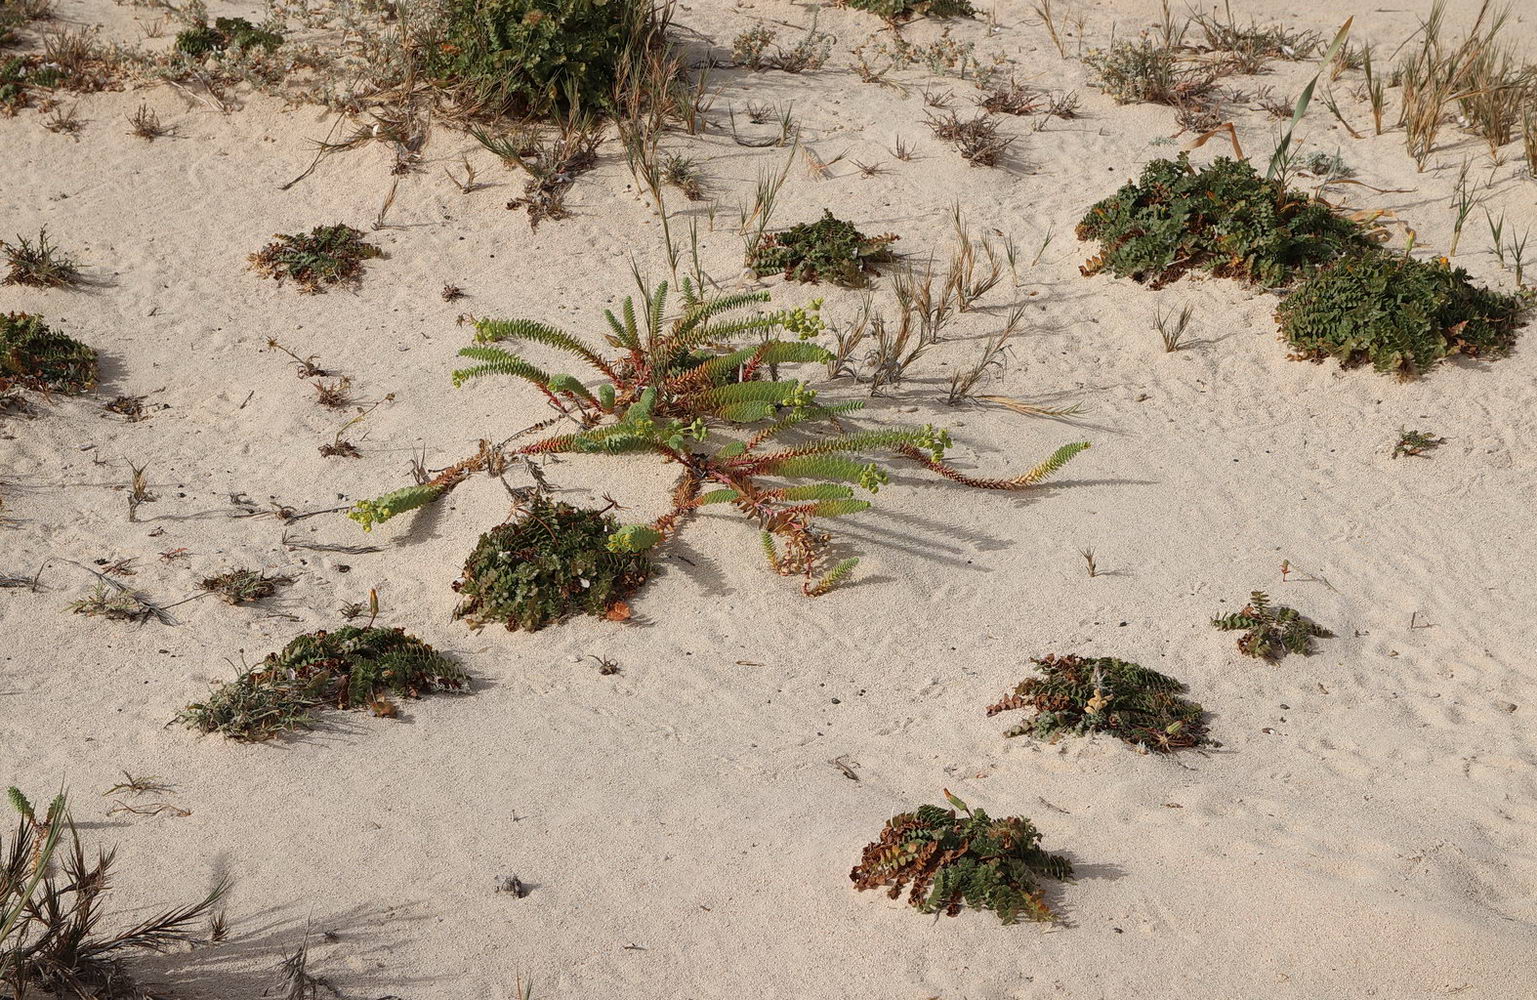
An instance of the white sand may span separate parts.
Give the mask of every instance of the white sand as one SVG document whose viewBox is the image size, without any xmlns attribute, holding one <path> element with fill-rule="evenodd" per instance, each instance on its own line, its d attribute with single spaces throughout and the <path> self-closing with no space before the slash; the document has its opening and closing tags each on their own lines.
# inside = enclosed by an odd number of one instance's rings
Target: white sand
<svg viewBox="0 0 1537 1000">
<path fill-rule="evenodd" d="M 392 178 L 383 146 L 333 157 L 288 191 L 331 119 L 258 96 L 224 117 L 165 88 L 83 97 L 81 142 L 48 132 L 34 110 L 0 122 L 0 236 L 47 227 L 99 280 L 82 292 L 0 288 L 0 309 L 38 312 L 103 353 L 102 387 L 90 397 L 40 402 L 38 420 L 6 418 L 0 436 L 0 573 L 43 572 L 41 592 L 0 591 L 0 778 L 42 794 L 65 784 L 90 841 L 119 845 L 117 904 L 147 908 L 196 896 L 220 870 L 235 877 L 230 944 L 133 964 L 186 997 L 259 997 L 280 952 L 313 930 L 311 967 L 349 998 L 505 998 L 521 973 L 541 998 L 1381 998 L 1537 996 L 1537 798 L 1531 610 L 1535 336 L 1504 361 L 1444 364 L 1418 383 L 1287 360 L 1271 317 L 1276 298 L 1232 281 L 1187 279 L 1159 292 L 1076 269 L 1092 250 L 1071 237 L 1083 209 L 1173 147 L 1169 108 L 1115 105 L 1058 56 L 1022 0 L 1008 0 L 992 36 L 976 21 L 952 33 L 1015 59 L 1021 79 L 1082 94 L 1080 121 L 1004 123 L 1019 139 L 1004 170 L 970 169 L 923 126 L 922 74 L 901 75 L 909 93 L 858 84 L 845 53 L 879 26 L 860 13 L 824 11 L 820 24 L 839 37 L 833 68 L 803 76 L 722 72 L 713 120 L 748 102 L 792 102 L 806 141 L 824 159 L 847 153 L 822 182 L 796 163 L 776 223 L 810 220 L 825 206 L 918 257 L 948 253 L 949 206 L 1017 238 L 1026 261 L 1054 233 L 1040 264 L 957 321 L 911 382 L 870 405 L 871 422 L 947 424 L 964 468 L 1017 472 L 1071 439 L 1095 444 L 1049 487 L 1016 496 L 970 492 L 901 467 L 871 513 L 836 526 L 863 558 L 855 585 L 813 602 L 764 568 L 753 531 L 727 514 L 701 516 L 667 547 L 628 627 L 586 618 L 530 635 L 453 624 L 451 581 L 478 534 L 507 515 L 503 486 L 480 476 L 436 509 L 364 534 L 338 514 L 298 522 L 236 517 L 230 493 L 315 511 L 404 485 L 414 453 L 436 468 L 546 415 L 535 394 L 509 382 L 450 387 L 459 313 L 542 318 L 597 339 L 602 311 L 630 291 L 629 254 L 658 278 L 665 270 L 655 216 L 635 197 L 617 142 L 571 191 L 572 218 L 531 229 L 503 205 L 523 183 L 458 132 L 436 131 L 421 171 L 403 178 L 361 290 L 305 297 L 245 269 L 269 235 L 342 220 L 368 230 Z M 475 691 L 409 703 L 399 721 L 327 712 L 314 733 L 257 747 L 198 737 L 166 722 L 212 681 L 317 627 L 375 586 L 392 623 L 462 658 Z M 944 787 L 996 815 L 1027 814 L 1082 875 L 1050 894 L 1066 925 L 1002 927 L 988 912 L 933 919 L 849 883 L 848 870 L 889 815 L 939 798 Z M 1179 676 L 1209 711 L 1218 749 L 1158 759 L 1110 739 L 1008 740 L 983 711 L 1047 652 L 1122 656 Z M 1300 134 L 1391 194 L 1343 188 L 1351 206 L 1389 208 L 1444 253 L 1457 165 L 1491 170 L 1481 142 L 1450 130 L 1421 175 L 1396 132 L 1353 141 L 1317 103 Z M 65 561 L 134 559 L 131 585 L 165 603 L 193 594 L 204 575 L 246 565 L 297 577 L 275 600 L 236 609 L 209 598 L 177 606 L 178 627 L 89 620 L 66 611 L 95 581 Z M 667 142 L 703 160 L 717 217 L 675 198 L 678 219 L 698 218 L 710 273 L 731 280 L 741 268 L 736 208 L 786 151 L 744 149 L 720 132 Z M 1018 297 L 1030 319 L 994 392 L 1090 407 L 1073 423 L 943 406 L 943 385 Z M 1207 623 L 1260 587 L 1335 630 L 1316 657 L 1254 662 Z M 565 500 L 611 493 L 638 519 L 660 510 L 672 472 L 639 460 L 564 460 L 545 469 Z M 318 455 L 346 416 L 320 408 L 269 336 L 349 377 L 364 401 L 395 394 L 355 432 L 360 461 Z M 723 44 L 759 19 L 806 24 L 805 7 L 765 0 L 755 4 L 692 3 L 678 19 Z M 106 816 L 121 770 L 163 776 L 189 817 Z M 1487 197 L 1510 231 L 1537 223 L 1533 182 L 1510 146 Z M 61 0 L 61 14 L 129 39 L 154 12 L 95 0 Z M 1421 3 L 1358 10 L 1357 33 L 1388 51 L 1412 30 Z M 1149 24 L 1157 4 L 1124 0 L 1087 6 L 1092 42 Z M 1456 260 L 1481 281 L 1508 289 L 1476 212 Z M 1194 305 L 1193 345 L 1165 355 L 1151 326 L 1155 308 Z M 785 285 L 766 281 L 782 304 L 825 295 L 831 320 L 852 318 L 859 292 Z M 1252 11 L 1329 31 L 1347 12 L 1323 0 Z M 1401 425 L 1449 437 L 1431 459 L 1388 459 Z M 141 100 L 182 133 L 151 144 L 124 134 Z M 462 196 L 442 174 L 466 150 L 493 187 Z M 145 463 L 158 500 L 127 518 L 128 463 Z M 137 424 L 100 410 L 113 396 L 144 394 L 157 410 Z M 1272 126 L 1260 111 L 1239 116 L 1245 149 L 1267 156 Z M 1311 67 L 1279 63 L 1260 82 L 1293 94 Z M 493 892 L 498 876 L 516 873 L 533 891 L 522 900 Z M 289 542 L 381 546 L 366 555 L 296 549 Z M 1537 21 L 1526 11 L 1510 30 L 1533 54 Z M 907 164 L 886 152 L 898 134 L 918 150 Z M 613 657 L 623 673 L 602 677 L 584 655 Z M 1081 547 L 1094 548 L 1102 575 L 1085 576 Z M 1356 127 L 1370 133 L 1365 106 L 1347 99 Z M 971 84 L 941 81 L 969 106 Z M 469 298 L 442 302 L 448 280 Z"/>
</svg>

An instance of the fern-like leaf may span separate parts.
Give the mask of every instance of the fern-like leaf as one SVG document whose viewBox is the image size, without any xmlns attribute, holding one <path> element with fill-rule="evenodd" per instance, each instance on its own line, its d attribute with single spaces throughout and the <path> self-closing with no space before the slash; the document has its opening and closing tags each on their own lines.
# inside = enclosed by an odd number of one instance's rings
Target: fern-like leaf
<svg viewBox="0 0 1537 1000">
<path fill-rule="evenodd" d="M 1017 480 L 1023 486 L 1033 485 L 1045 480 L 1058 471 L 1076 456 L 1091 446 L 1089 442 L 1073 442 L 1061 446 L 1047 458 Z"/>
<path fill-rule="evenodd" d="M 548 385 L 551 378 L 550 374 L 519 357 L 499 348 L 491 347 L 465 347 L 458 352 L 459 356 L 483 362 L 478 365 L 454 371 L 452 375 L 454 387 L 459 387 L 469 380 L 486 375 L 504 375 L 524 379 L 548 391 Z"/>
<path fill-rule="evenodd" d="M 844 499 L 853 497 L 853 491 L 850 487 L 829 483 L 821 483 L 795 487 L 790 487 L 777 492 L 784 501 L 803 501 Z"/>
<path fill-rule="evenodd" d="M 505 320 L 482 319 L 477 321 L 475 339 L 477 343 L 486 344 L 509 340 L 520 340 L 538 343 L 579 356 L 607 377 L 614 378 L 614 372 L 607 362 L 586 344 L 577 338 L 549 325 L 525 319 Z"/>
<path fill-rule="evenodd" d="M 849 558 L 841 561 L 827 573 L 815 582 L 807 585 L 804 589 L 806 594 L 813 597 L 822 596 L 829 592 L 850 576 L 859 563 L 859 558 Z"/>
</svg>

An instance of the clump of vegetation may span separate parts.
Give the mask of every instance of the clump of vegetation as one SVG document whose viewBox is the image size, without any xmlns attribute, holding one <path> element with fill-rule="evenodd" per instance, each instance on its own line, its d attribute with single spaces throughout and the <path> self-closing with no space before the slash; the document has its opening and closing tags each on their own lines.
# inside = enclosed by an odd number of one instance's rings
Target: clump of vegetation
<svg viewBox="0 0 1537 1000">
<path fill-rule="evenodd" d="M 1091 52 L 1084 57 L 1085 64 L 1098 75 L 1097 86 L 1119 103 L 1154 103 L 1180 107 L 1198 100 L 1210 92 L 1215 85 L 1216 73 L 1210 66 L 1182 64 L 1175 46 L 1146 36 L 1135 41 L 1117 41 L 1107 50 Z"/>
<path fill-rule="evenodd" d="M 131 590 L 120 588 L 109 588 L 104 582 L 96 586 L 88 596 L 70 603 L 67 607 L 72 613 L 118 621 L 144 621 L 154 613 L 151 606 L 142 598 Z"/>
<path fill-rule="evenodd" d="M 0 45 L 12 44 L 18 40 L 17 29 L 32 21 L 51 19 L 55 14 L 54 6 L 55 0 L 0 0 Z M 0 106 L 4 106 L 5 98 L 3 86 L 0 86 Z"/>
<path fill-rule="evenodd" d="M 1079 239 L 1098 241 L 1102 251 L 1080 269 L 1086 276 L 1105 271 L 1161 287 L 1193 268 L 1273 286 L 1286 285 L 1304 271 L 1331 262 L 1346 252 L 1375 250 L 1359 225 L 1335 214 L 1327 205 L 1286 189 L 1281 183 L 1259 176 L 1248 163 L 1223 157 L 1200 169 L 1193 169 L 1185 152 L 1175 160 L 1159 159 L 1146 164 L 1139 182 L 1132 182 L 1093 206 L 1076 227 Z"/>
<path fill-rule="evenodd" d="M 867 283 L 870 274 L 876 273 L 876 265 L 889 262 L 896 258 L 890 246 L 899 238 L 893 234 L 870 237 L 862 233 L 851 223 L 835 218 L 829 210 L 824 210 L 824 216 L 815 223 L 801 223 L 781 233 L 766 234 L 749 254 L 748 263 L 760 277 L 782 272 L 786 279 L 807 282 L 827 281 L 850 287 L 858 287 Z"/>
<path fill-rule="evenodd" d="M 72 257 L 60 251 L 57 245 L 50 240 L 44 226 L 35 242 L 19 234 L 15 244 L 0 240 L 0 255 L 4 256 L 7 267 L 6 277 L 0 283 L 39 287 L 64 287 L 78 284 L 82 277 L 78 269 L 78 262 Z"/>
<path fill-rule="evenodd" d="M 315 709 L 327 705 L 342 709 L 368 708 L 377 716 L 394 717 L 399 711 L 391 696 L 415 698 L 432 691 L 464 689 L 467 677 L 450 659 L 402 629 L 370 626 L 347 626 L 300 635 L 253 668 L 242 670 L 233 681 L 216 686 L 205 701 L 190 704 L 176 720 L 205 733 L 217 732 L 240 741 L 264 741 L 292 729 L 307 728 Z"/>
<path fill-rule="evenodd" d="M 977 10 L 969 0 L 840 0 L 844 6 L 874 14 L 892 22 L 902 22 L 919 16 L 937 19 L 946 19 L 976 16 Z"/>
<path fill-rule="evenodd" d="M 253 269 L 282 283 L 286 279 L 294 279 L 303 293 L 320 294 L 330 285 L 358 286 L 363 272 L 363 261 L 384 256 L 382 250 L 364 240 L 362 232 L 344 224 L 314 227 L 308 234 L 276 234 L 274 242 L 249 258 Z"/>
<path fill-rule="evenodd" d="M 631 551 L 635 529 L 627 530 L 603 510 L 585 509 L 536 497 L 515 521 L 503 524 L 482 535 L 454 586 L 464 599 L 454 613 L 477 627 L 490 623 L 504 623 L 508 629 L 534 631 L 581 612 L 617 620 L 630 617 L 625 599 L 649 577 L 651 563 L 641 552 Z"/>
<path fill-rule="evenodd" d="M 1188 688 L 1174 678 L 1126 661 L 1108 657 L 1090 658 L 1050 655 L 1034 659 L 1043 676 L 1024 679 L 1012 693 L 986 709 L 989 717 L 1001 712 L 1025 708 L 1034 709 L 1034 716 L 1009 730 L 1005 736 L 1029 735 L 1051 740 L 1067 732 L 1078 736 L 1103 731 L 1129 743 L 1160 753 L 1206 743 L 1202 707 L 1180 696 Z"/>
<path fill-rule="evenodd" d="M 1237 641 L 1237 648 L 1246 655 L 1263 659 L 1278 660 L 1289 652 L 1307 655 L 1313 651 L 1314 639 L 1332 637 L 1332 633 L 1289 607 L 1271 605 L 1269 596 L 1257 590 L 1251 594 L 1249 603 L 1237 613 L 1212 619 L 1213 626 L 1224 631 L 1244 631 Z"/>
<path fill-rule="evenodd" d="M 175 134 L 175 127 L 164 125 L 157 112 L 149 107 L 147 103 L 141 102 L 139 109 L 127 119 L 130 126 L 130 134 L 151 142 L 160 137 Z"/>
<path fill-rule="evenodd" d="M 547 140 L 535 131 L 526 130 L 515 136 L 492 137 L 480 129 L 471 130 L 476 139 L 510 166 L 516 164 L 528 173 L 523 197 L 510 200 L 506 206 L 509 210 L 526 209 L 532 230 L 544 219 L 566 218 L 565 195 L 579 175 L 591 169 L 597 162 L 597 149 L 604 137 L 602 122 L 592 116 L 573 116 L 562 123 L 557 134 Z"/>
<path fill-rule="evenodd" d="M 272 53 L 283 43 L 283 36 L 278 32 L 260 27 L 242 17 L 218 17 L 211 25 L 206 23 L 184 29 L 176 36 L 174 47 L 178 51 L 197 58 L 229 49 L 241 50 L 259 48 Z"/>
<path fill-rule="evenodd" d="M 963 905 L 994 911 L 1004 925 L 1017 923 L 1021 918 L 1052 923 L 1058 918 L 1045 901 L 1039 878 L 1070 880 L 1074 874 L 1068 859 L 1042 850 L 1040 833 L 1028 819 L 1017 816 L 994 820 L 982 809 L 974 810 L 946 790 L 945 797 L 955 808 L 927 805 L 888 820 L 879 838 L 864 848 L 860 862 L 849 875 L 858 890 L 888 887 L 887 896 L 896 900 L 907 888 L 909 903 L 924 913 L 958 914 Z"/>
<path fill-rule="evenodd" d="M 998 119 L 990 113 L 980 113 L 964 120 L 951 110 L 941 116 L 930 114 L 927 123 L 936 137 L 952 143 L 970 165 L 992 167 L 997 165 L 1013 141 L 1013 137 L 1000 136 Z"/>
<path fill-rule="evenodd" d="M 1028 472 L 1010 479 L 985 479 L 964 474 L 943 462 L 949 434 L 931 425 L 851 431 L 839 419 L 863 407 L 862 401 L 824 403 L 804 381 L 780 377 L 788 365 L 831 363 L 834 353 L 808 340 L 826 329 L 815 307 L 740 315 L 743 310 L 769 301 L 767 293 L 747 292 L 706 299 L 685 277 L 681 315 L 667 319 L 668 284 L 641 289 L 640 306 L 627 297 L 618 316 L 608 311 L 609 340 L 621 353 L 610 360 L 579 338 L 534 320 L 477 320 L 475 344 L 459 352 L 475 364 L 453 373 L 456 385 L 487 375 L 511 376 L 530 383 L 557 413 L 580 428 L 516 447 L 483 445 L 479 452 L 412 486 L 357 503 L 350 516 L 366 527 L 435 502 L 479 471 L 499 476 L 512 462 L 550 454 L 652 455 L 680 467 L 669 510 L 649 525 L 629 525 L 609 534 L 609 551 L 641 552 L 673 535 L 690 515 L 709 505 L 733 508 L 757 526 L 769 564 L 779 574 L 803 576 L 803 592 L 816 597 L 847 576 L 857 559 L 827 564 L 827 535 L 819 520 L 858 513 L 871 507 L 848 483 L 874 493 L 889 477 L 882 465 L 855 456 L 893 453 L 963 485 L 992 490 L 1023 491 L 1048 478 L 1089 445 L 1083 441 L 1064 445 Z M 494 344 L 519 339 L 576 357 L 602 377 L 592 389 L 572 374 L 550 372 Z M 810 432 L 825 421 L 837 432 L 820 436 Z"/>
<path fill-rule="evenodd" d="M 280 575 L 268 576 L 262 571 L 241 568 L 229 571 L 203 579 L 201 585 L 203 590 L 216 594 L 232 606 L 267 598 L 275 594 L 279 586 L 290 584 L 293 578 Z"/>
<path fill-rule="evenodd" d="M 70 393 L 84 392 L 95 386 L 98 368 L 97 354 L 93 349 L 47 326 L 40 315 L 23 313 L 0 314 L 0 392 L 16 389 Z"/>
<path fill-rule="evenodd" d="M 1252 74 L 1260 72 L 1268 59 L 1305 60 L 1322 51 L 1324 47 L 1324 38 L 1316 31 L 1291 29 L 1279 24 L 1261 24 L 1252 20 L 1248 25 L 1240 25 L 1229 8 L 1227 19 L 1223 20 L 1214 13 L 1194 11 L 1191 16 L 1192 21 L 1199 26 L 1204 36 L 1203 50 L 1223 54 L 1223 69 L 1231 73 Z"/>
<path fill-rule="evenodd" d="M 100 851 L 89 861 L 63 794 L 56 796 L 41 816 L 23 792 L 12 786 L 7 797 L 21 816 L 15 833 L 0 859 L 0 990 L 8 997 L 124 998 L 146 996 L 122 964 L 123 954 L 135 950 L 159 952 L 198 939 L 193 930 L 211 915 L 226 891 L 222 881 L 198 902 L 152 915 L 125 929 L 109 933 L 101 927 L 111 889 L 115 850 Z"/>
<path fill-rule="evenodd" d="M 1481 356 L 1502 354 L 1512 344 L 1518 322 L 1527 305 L 1523 298 L 1472 285 L 1465 270 L 1451 266 L 1443 260 L 1425 261 L 1397 255 L 1374 253 L 1349 256 L 1308 278 L 1282 302 L 1277 312 L 1282 336 L 1299 358 L 1320 361 L 1333 356 L 1344 368 L 1370 362 L 1376 370 L 1410 379 L 1449 355 Z"/>
<path fill-rule="evenodd" d="M 597 109 L 612 106 L 617 81 L 641 79 L 645 61 L 663 45 L 667 12 L 651 0 L 457 0 L 448 7 L 439 39 L 427 58 L 427 71 L 461 92 L 462 103 L 486 115 L 568 113 L 577 109 Z"/>
<path fill-rule="evenodd" d="M 1390 458 L 1421 456 L 1445 443 L 1445 438 L 1414 429 L 1400 429 L 1398 438 Z"/>
</svg>

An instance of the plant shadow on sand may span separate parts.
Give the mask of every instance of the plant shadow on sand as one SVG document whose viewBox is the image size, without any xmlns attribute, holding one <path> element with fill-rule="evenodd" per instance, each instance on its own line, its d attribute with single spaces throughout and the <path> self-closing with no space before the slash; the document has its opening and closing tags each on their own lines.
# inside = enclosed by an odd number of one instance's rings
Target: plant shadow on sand
<svg viewBox="0 0 1537 1000">
<path fill-rule="evenodd" d="M 383 910 L 362 906 L 327 914 L 310 905 L 302 917 L 297 914 L 302 904 L 295 903 L 247 916 L 232 912 L 228 939 L 179 953 L 136 955 L 128 968 L 143 985 L 165 991 L 181 1000 L 260 1000 L 265 997 L 335 996 L 369 1000 L 394 996 L 402 990 L 433 981 L 394 967 L 390 957 L 408 936 L 405 928 L 428 919 L 419 903 Z M 317 989 L 289 993 L 281 965 L 303 946 L 308 949 L 306 974 L 314 978 Z M 231 894 L 238 900 L 238 883 Z"/>
</svg>

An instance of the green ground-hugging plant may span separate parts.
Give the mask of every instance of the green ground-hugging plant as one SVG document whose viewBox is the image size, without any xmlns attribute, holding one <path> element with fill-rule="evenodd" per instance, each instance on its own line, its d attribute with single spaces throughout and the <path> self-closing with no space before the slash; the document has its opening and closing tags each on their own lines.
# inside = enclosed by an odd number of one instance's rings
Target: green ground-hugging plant
<svg viewBox="0 0 1537 1000">
<path fill-rule="evenodd" d="M 83 392 L 95 386 L 98 370 L 97 354 L 93 349 L 47 326 L 39 314 L 11 313 L 0 316 L 0 392 L 18 389 L 71 393 Z"/>
<path fill-rule="evenodd" d="M 315 710 L 328 704 L 340 709 L 368 708 L 379 716 L 394 716 L 398 710 L 389 696 L 413 698 L 432 691 L 464 689 L 468 681 L 464 671 L 430 645 L 398 628 L 371 626 L 346 626 L 299 635 L 279 651 L 268 654 L 255 668 L 243 669 L 233 681 L 215 686 L 205 701 L 190 704 L 176 719 L 189 727 L 243 741 L 264 741 L 292 729 L 307 728 Z"/>
<path fill-rule="evenodd" d="M 1299 357 L 1320 362 L 1332 356 L 1345 367 L 1369 363 L 1377 370 L 1410 379 L 1450 355 L 1497 356 L 1510 347 L 1522 314 L 1529 304 L 1526 298 L 1472 285 L 1465 270 L 1453 267 L 1442 259 L 1428 261 L 1379 253 L 1349 256 L 1310 276 L 1278 306 L 1281 335 Z"/>
<path fill-rule="evenodd" d="M 330 285 L 356 286 L 361 282 L 364 260 L 383 257 L 383 250 L 366 242 L 362 232 L 344 224 L 313 227 L 308 234 L 275 234 L 274 240 L 261 251 L 249 256 L 251 268 L 282 283 L 286 279 L 293 279 L 307 295 L 321 293 Z"/>
<path fill-rule="evenodd" d="M 842 5 L 877 15 L 889 21 L 900 22 L 919 16 L 940 19 L 971 17 L 977 13 L 975 6 L 968 0 L 841 0 Z"/>
<path fill-rule="evenodd" d="M 1033 659 L 1043 676 L 1024 679 L 1011 694 L 987 708 L 987 716 L 1014 709 L 1034 709 L 1034 716 L 1009 730 L 1005 736 L 1029 735 L 1051 740 L 1065 733 L 1080 735 L 1101 731 L 1154 752 L 1166 752 L 1207 743 L 1203 707 L 1180 696 L 1188 689 L 1178 680 L 1136 664 L 1109 657 L 1049 656 Z"/>
<path fill-rule="evenodd" d="M 849 875 L 858 890 L 888 887 L 887 896 L 896 900 L 907 887 L 909 903 L 923 912 L 956 915 L 964 905 L 993 910 L 1004 924 L 1017 923 L 1021 918 L 1052 923 L 1057 917 L 1047 904 L 1037 879 L 1071 880 L 1074 871 L 1066 858 L 1041 850 L 1041 834 L 1028 819 L 1017 816 L 994 820 L 983 809 L 972 809 L 947 790 L 944 794 L 954 809 L 929 804 L 888 819 L 879 838 L 864 848 L 860 862 Z"/>
<path fill-rule="evenodd" d="M 667 12 L 652 0 L 448 0 L 439 40 L 427 51 L 427 70 L 450 86 L 461 89 L 465 105 L 487 114 L 523 114 L 568 113 L 582 109 L 594 110 L 612 105 L 615 85 L 622 78 L 639 78 L 645 57 L 662 45 Z"/>
<path fill-rule="evenodd" d="M 1222 631 L 1244 631 L 1237 641 L 1237 649 L 1246 655 L 1261 659 L 1278 660 L 1289 652 L 1307 655 L 1313 651 L 1314 639 L 1333 637 L 1331 632 L 1289 607 L 1272 605 L 1267 594 L 1255 590 L 1251 595 L 1249 603 L 1237 613 L 1214 618 L 1211 625 Z"/>
<path fill-rule="evenodd" d="M 626 529 L 603 511 L 585 509 L 537 496 L 523 508 L 518 519 L 496 527 L 482 535 L 454 586 L 463 598 L 454 615 L 477 627 L 490 623 L 504 623 L 508 629 L 533 631 L 582 612 L 601 617 L 627 618 L 625 599 L 648 578 L 651 563 L 643 553 L 627 550 Z"/>
<path fill-rule="evenodd" d="M 191 56 L 202 56 L 232 48 L 240 50 L 258 47 L 270 53 L 276 50 L 283 42 L 283 36 L 275 31 L 259 27 L 243 17 L 218 17 L 213 23 L 185 29 L 177 34 L 174 45 L 177 50 Z"/>
<path fill-rule="evenodd" d="M 649 525 L 629 525 L 612 532 L 610 551 L 641 552 L 674 534 L 690 514 L 716 504 L 735 509 L 758 527 L 770 564 L 780 575 L 802 575 L 805 594 L 819 596 L 848 575 L 857 560 L 830 561 L 821 519 L 858 513 L 871 504 L 855 497 L 855 487 L 874 493 L 889 478 L 882 465 L 857 456 L 892 453 L 966 486 L 996 490 L 1025 490 L 1044 480 L 1089 446 L 1086 442 L 1067 443 L 1023 475 L 1008 479 L 980 479 L 960 472 L 942 461 L 950 436 L 934 426 L 850 430 L 838 419 L 863 407 L 861 400 L 825 404 L 804 381 L 780 377 L 783 369 L 800 364 L 825 365 L 833 354 L 810 340 L 825 328 L 816 308 L 742 312 L 770 301 L 767 293 L 749 292 L 706 298 L 685 278 L 681 314 L 667 318 L 668 284 L 641 290 L 640 306 L 627 297 L 619 317 L 608 311 L 607 343 L 619 352 L 610 359 L 579 338 L 534 320 L 477 320 L 475 344 L 458 352 L 475 363 L 454 373 L 456 385 L 486 375 L 508 375 L 533 384 L 557 414 L 538 428 L 562 419 L 577 429 L 518 446 L 483 444 L 479 452 L 449 466 L 425 482 L 357 503 L 350 515 L 366 528 L 437 501 L 475 472 L 502 473 L 512 461 L 562 453 L 609 455 L 649 454 L 680 467 L 669 510 Z M 597 373 L 592 388 L 572 374 L 550 372 L 494 344 L 519 339 L 578 358 Z"/>
<path fill-rule="evenodd" d="M 807 282 L 829 281 L 843 286 L 858 287 L 867 283 L 877 264 L 889 262 L 896 258 L 890 246 L 899 238 L 892 234 L 871 237 L 863 234 L 851 223 L 835 218 L 829 210 L 824 210 L 824 216 L 816 222 L 798 224 L 783 232 L 765 235 L 749 253 L 747 263 L 761 277 L 781 272 L 786 279 Z"/>
<path fill-rule="evenodd" d="M 1331 262 L 1344 254 L 1375 249 L 1361 225 L 1336 215 L 1327 205 L 1258 175 L 1247 162 L 1220 157 L 1201 169 L 1192 168 L 1187 152 L 1175 160 L 1159 159 L 1146 164 L 1139 182 L 1131 182 L 1092 207 L 1076 227 L 1079 239 L 1098 241 L 1102 251 L 1081 268 L 1086 277 L 1104 271 L 1160 287 L 1193 268 L 1273 286 L 1287 285 L 1305 271 Z"/>
</svg>

